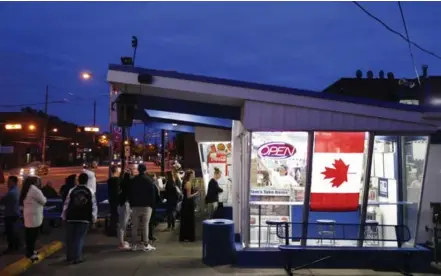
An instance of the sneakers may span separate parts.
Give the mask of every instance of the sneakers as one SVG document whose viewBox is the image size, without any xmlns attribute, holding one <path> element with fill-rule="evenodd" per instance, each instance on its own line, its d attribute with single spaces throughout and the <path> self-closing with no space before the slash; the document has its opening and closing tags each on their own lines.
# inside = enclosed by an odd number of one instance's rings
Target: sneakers
<svg viewBox="0 0 441 276">
<path fill-rule="evenodd" d="M 151 251 L 156 250 L 156 248 L 149 244 L 143 247 L 143 251 Z"/>
<path fill-rule="evenodd" d="M 148 251 L 152 251 L 156 250 L 156 248 L 149 244 L 147 245 L 140 245 L 141 248 L 140 249 L 146 252 Z M 139 247 L 139 246 L 135 244 L 133 245 L 132 246 L 132 251 L 137 251 Z"/>
<path fill-rule="evenodd" d="M 37 262 L 39 259 L 38 255 L 36 254 L 34 254 L 30 257 L 28 258 L 33 262 Z"/>
<path fill-rule="evenodd" d="M 124 242 L 124 243 L 119 245 L 119 249 L 122 250 L 127 250 L 131 249 L 131 247 L 129 243 L 128 242 Z"/>
</svg>

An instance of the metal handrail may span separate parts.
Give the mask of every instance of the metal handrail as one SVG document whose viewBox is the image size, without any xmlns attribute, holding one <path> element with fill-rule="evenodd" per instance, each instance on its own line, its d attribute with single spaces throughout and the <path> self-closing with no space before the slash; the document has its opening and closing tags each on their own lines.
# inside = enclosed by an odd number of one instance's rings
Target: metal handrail
<svg viewBox="0 0 441 276">
<path fill-rule="evenodd" d="M 356 224 L 336 223 L 332 222 L 328 223 L 312 222 L 314 223 L 308 223 L 308 229 L 315 229 L 312 227 L 331 227 L 335 232 L 333 238 L 325 238 L 328 239 L 338 240 L 359 241 L 359 240 L 366 241 L 370 241 L 397 242 L 399 248 L 402 244 L 411 240 L 411 235 L 408 226 L 404 225 L 390 225 L 366 223 L 364 224 Z M 280 222 L 276 224 L 277 229 L 276 234 L 279 239 L 284 239 L 285 245 L 289 245 L 290 240 L 301 240 L 302 238 L 309 239 L 320 239 L 323 237 L 311 235 L 309 230 L 306 237 L 302 237 L 302 230 L 303 223 L 287 222 Z M 360 239 L 357 234 L 353 235 L 347 235 L 347 229 L 353 229 L 356 234 L 361 226 L 364 232 L 370 227 L 376 227 L 376 231 L 387 229 L 393 229 L 395 234 L 395 238 L 365 237 Z M 294 230 L 298 229 L 298 231 Z"/>
</svg>

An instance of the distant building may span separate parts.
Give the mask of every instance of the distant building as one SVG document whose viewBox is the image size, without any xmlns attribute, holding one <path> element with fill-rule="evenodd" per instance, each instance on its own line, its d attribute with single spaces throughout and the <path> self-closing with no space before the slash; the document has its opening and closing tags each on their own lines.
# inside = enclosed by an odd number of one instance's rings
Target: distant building
<svg viewBox="0 0 441 276">
<path fill-rule="evenodd" d="M 42 146 L 44 127 L 47 119 L 46 161 L 50 161 L 54 166 L 62 166 L 79 164 L 86 160 L 91 158 L 92 152 L 92 148 L 96 148 L 93 142 L 92 132 L 84 132 L 84 128 L 75 124 L 63 121 L 54 116 L 47 117 L 43 112 L 27 107 L 18 112 L 0 112 L 0 145 L 8 150 L 12 148 L 12 153 L 2 153 L 0 161 L 5 168 L 12 168 L 24 165 L 34 161 L 41 161 L 42 155 Z M 19 125 L 22 129 L 6 129 L 7 124 Z"/>
<path fill-rule="evenodd" d="M 411 79 L 403 78 L 396 78 L 392 72 L 385 74 L 382 70 L 376 74 L 370 70 L 364 74 L 358 69 L 354 78 L 341 78 L 323 90 L 323 93 L 337 94 L 352 97 L 358 97 L 390 102 L 399 102 L 407 104 L 423 104 L 427 100 L 429 104 L 441 105 L 441 76 L 427 76 L 427 68 L 420 78 L 421 86 L 416 78 Z"/>
</svg>

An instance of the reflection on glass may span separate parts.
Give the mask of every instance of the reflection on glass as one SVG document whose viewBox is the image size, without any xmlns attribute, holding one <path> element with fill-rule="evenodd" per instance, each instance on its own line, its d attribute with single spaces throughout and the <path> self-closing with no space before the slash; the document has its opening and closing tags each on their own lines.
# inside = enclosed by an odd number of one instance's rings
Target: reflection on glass
<svg viewBox="0 0 441 276">
<path fill-rule="evenodd" d="M 367 149 L 367 133 L 363 132 L 315 132 L 312 173 L 311 196 L 310 203 L 309 224 L 307 236 L 307 245 L 312 246 L 322 245 L 341 246 L 357 246 L 357 242 L 359 230 L 360 214 L 360 194 L 362 194 L 363 172 Z"/>
<path fill-rule="evenodd" d="M 251 204 L 250 209 L 250 245 L 265 247 L 266 246 L 277 246 L 281 240 L 277 237 L 276 227 L 271 227 L 266 224 L 270 221 L 278 221 L 301 222 L 303 211 L 304 189 L 306 174 L 306 162 L 308 143 L 308 132 L 254 132 L 252 135 L 252 147 L 250 177 L 250 200 Z M 298 229 L 292 230 L 298 233 Z"/>
<path fill-rule="evenodd" d="M 418 208 L 420 204 L 420 198 L 423 181 L 427 150 L 428 148 L 428 136 L 409 136 L 407 137 L 403 137 L 403 153 L 404 165 L 403 178 L 405 182 L 403 189 L 403 200 L 410 203 L 403 206 L 404 224 L 408 225 L 412 239 L 409 243 L 413 246 L 415 245 L 415 239 L 417 231 Z"/>
<path fill-rule="evenodd" d="M 398 213 L 398 179 L 398 162 L 397 147 L 398 137 L 394 136 L 375 136 L 373 156 L 371 168 L 371 175 L 369 189 L 369 193 L 366 223 L 378 225 L 374 230 L 380 241 L 374 245 L 378 246 L 397 246 L 395 229 L 393 226 L 399 224 Z M 371 242 L 365 241 L 364 246 L 372 246 Z M 385 227 L 380 225 L 392 225 Z"/>
</svg>

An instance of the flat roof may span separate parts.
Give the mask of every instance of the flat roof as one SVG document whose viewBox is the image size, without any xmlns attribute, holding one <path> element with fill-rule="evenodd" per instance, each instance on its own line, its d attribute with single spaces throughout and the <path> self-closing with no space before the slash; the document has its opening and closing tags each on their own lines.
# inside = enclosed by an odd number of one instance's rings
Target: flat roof
<svg viewBox="0 0 441 276">
<path fill-rule="evenodd" d="M 228 79 L 183 73 L 172 71 L 160 70 L 136 67 L 122 65 L 110 64 L 108 69 L 110 70 L 131 73 L 142 74 L 146 74 L 154 76 L 178 79 L 182 80 L 193 81 L 221 85 L 237 87 L 249 89 L 263 90 L 271 92 L 318 98 L 323 99 L 344 102 L 367 105 L 386 108 L 406 111 L 427 112 L 431 112 L 441 110 L 441 107 L 439 108 L 431 106 L 423 106 L 411 105 L 381 101 L 365 98 L 351 97 L 333 94 L 329 94 L 325 93 L 308 90 L 292 88 L 274 85 L 263 84 L 259 83 Z"/>
</svg>

